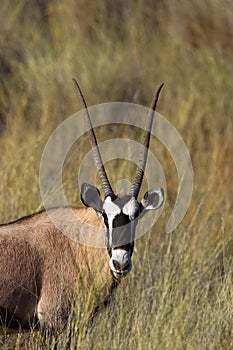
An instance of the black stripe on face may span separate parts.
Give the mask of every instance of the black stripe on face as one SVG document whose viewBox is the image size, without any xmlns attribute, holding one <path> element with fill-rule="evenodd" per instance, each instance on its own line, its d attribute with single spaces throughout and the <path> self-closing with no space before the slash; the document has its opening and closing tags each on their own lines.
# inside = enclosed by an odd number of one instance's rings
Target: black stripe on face
<svg viewBox="0 0 233 350">
<path fill-rule="evenodd" d="M 107 229 L 108 227 L 109 229 L 108 218 L 107 216 L 106 213 L 101 214 L 103 215 L 104 223 Z"/>
<path fill-rule="evenodd" d="M 103 205 L 103 216 L 105 225 L 106 233 L 106 242 L 110 257 L 111 255 L 110 250 L 119 248 L 132 251 L 130 250 L 134 249 L 132 244 L 134 240 L 136 226 L 137 224 L 139 205 L 136 199 L 127 195 L 123 197 L 118 197 L 113 201 L 108 197 L 105 201 Z M 132 220 L 132 218 L 136 218 L 136 220 Z"/>
<path fill-rule="evenodd" d="M 121 213 L 117 215 L 116 216 L 113 220 L 113 228 L 120 228 L 129 224 L 130 222 L 130 220 L 128 216 L 122 213 Z"/>
<path fill-rule="evenodd" d="M 122 247 L 126 246 L 131 243 L 132 238 L 131 235 L 131 226 L 132 224 L 128 216 L 127 216 L 122 213 L 118 215 L 113 219 L 112 242 L 112 247 L 115 248 Z"/>
</svg>

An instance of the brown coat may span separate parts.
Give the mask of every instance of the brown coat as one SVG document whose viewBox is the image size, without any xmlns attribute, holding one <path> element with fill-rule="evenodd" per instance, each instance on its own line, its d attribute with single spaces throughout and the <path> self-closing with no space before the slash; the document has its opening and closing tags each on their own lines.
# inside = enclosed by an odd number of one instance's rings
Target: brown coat
<svg viewBox="0 0 233 350">
<path fill-rule="evenodd" d="M 81 288 L 88 288 L 91 282 L 106 296 L 112 284 L 112 278 L 109 267 L 109 257 L 106 249 L 96 248 L 82 245 L 64 235 L 51 221 L 46 210 L 28 217 L 24 218 L 12 223 L 0 226 L 0 307 L 7 310 L 23 326 L 37 318 L 43 323 L 49 324 L 58 319 L 63 323 L 70 313 L 70 309 L 75 297 L 75 293 Z M 90 208 L 72 209 L 80 220 L 80 225 L 67 224 L 67 218 L 68 208 L 58 208 L 51 211 L 60 220 L 60 224 L 64 224 L 67 230 L 75 230 L 77 234 L 85 234 L 82 222 L 90 223 L 94 233 L 99 228 L 103 228 L 103 222 L 97 216 L 94 210 Z"/>
</svg>

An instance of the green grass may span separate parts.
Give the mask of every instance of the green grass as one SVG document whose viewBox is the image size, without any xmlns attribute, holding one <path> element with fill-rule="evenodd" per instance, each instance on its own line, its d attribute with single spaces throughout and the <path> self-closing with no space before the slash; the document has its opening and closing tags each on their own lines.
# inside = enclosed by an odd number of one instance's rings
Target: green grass
<svg viewBox="0 0 233 350">
<path fill-rule="evenodd" d="M 159 102 L 158 111 L 174 125 L 182 136 L 190 152 L 193 164 L 195 180 L 192 202 L 186 217 L 177 229 L 170 235 L 165 233 L 165 227 L 177 193 L 177 176 L 175 167 L 166 150 L 153 139 L 151 146 L 162 165 L 166 175 L 168 195 L 167 204 L 159 221 L 152 231 L 137 241 L 133 259 L 134 267 L 130 275 L 117 290 L 108 307 L 100 311 L 92 325 L 88 321 L 89 312 L 97 297 L 94 289 L 77 297 L 77 306 L 74 320 L 74 330 L 78 328 L 73 340 L 82 349 L 233 349 L 232 312 L 233 293 L 232 274 L 232 218 L 232 161 L 233 67 L 232 63 L 233 7 L 229 0 L 203 2 L 198 0 L 180 6 L 177 1 L 165 0 L 155 3 L 148 1 L 95 1 L 39 1 L 4 1 L 1 6 L 0 63 L 0 148 L 1 152 L 0 183 L 0 221 L 5 222 L 39 210 L 42 206 L 39 190 L 38 176 L 41 154 L 49 136 L 56 126 L 80 108 L 72 81 L 73 76 L 78 78 L 89 105 L 113 101 L 127 101 L 149 106 L 155 89 L 162 82 L 166 83 Z M 26 335 L 22 334 L 0 338 L 0 349 L 53 349 L 53 344 L 43 340 L 35 331 Z M 71 204 L 80 205 L 78 190 L 75 186 L 76 169 L 89 147 L 87 139 L 84 144 L 79 143 L 79 152 L 74 161 L 69 163 L 64 175 L 65 190 Z M 123 162 L 117 173 L 111 171 L 110 179 L 113 183 L 128 176 L 127 168 Z M 106 139 L 104 128 L 100 128 L 97 135 L 100 141 Z M 63 334 L 60 341 L 60 348 L 64 347 Z M 108 170 L 112 169 L 115 163 L 109 163 Z"/>
</svg>

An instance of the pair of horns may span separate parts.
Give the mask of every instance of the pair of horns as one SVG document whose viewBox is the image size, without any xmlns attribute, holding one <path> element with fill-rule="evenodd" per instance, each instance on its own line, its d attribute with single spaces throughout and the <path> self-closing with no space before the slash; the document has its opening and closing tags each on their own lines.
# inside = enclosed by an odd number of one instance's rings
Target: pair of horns
<svg viewBox="0 0 233 350">
<path fill-rule="evenodd" d="M 148 119 L 148 123 L 145 130 L 143 137 L 142 146 L 142 150 L 139 159 L 139 161 L 135 176 L 128 194 L 137 199 L 142 183 L 148 155 L 148 151 L 150 142 L 151 132 L 154 116 L 160 92 L 164 84 L 161 84 L 154 96 L 149 113 Z M 83 95 L 79 85 L 75 79 L 73 79 L 75 85 L 78 91 L 79 95 L 81 99 L 82 105 L 85 111 L 85 117 L 88 127 L 88 134 L 90 142 L 92 147 L 95 165 L 101 186 L 105 196 L 105 198 L 111 195 L 111 199 L 116 197 L 113 191 L 110 183 L 107 176 L 101 156 L 98 145 L 89 113 L 86 102 Z"/>
</svg>

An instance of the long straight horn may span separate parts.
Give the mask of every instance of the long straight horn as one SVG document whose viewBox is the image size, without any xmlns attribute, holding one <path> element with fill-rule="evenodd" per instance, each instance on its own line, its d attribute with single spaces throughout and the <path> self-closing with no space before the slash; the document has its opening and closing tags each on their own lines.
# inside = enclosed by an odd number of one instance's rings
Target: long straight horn
<svg viewBox="0 0 233 350">
<path fill-rule="evenodd" d="M 101 156 L 96 137 L 94 131 L 92 123 L 90 117 L 86 102 L 83 95 L 79 85 L 76 80 L 76 79 L 73 78 L 74 83 L 76 87 L 82 103 L 83 107 L 85 110 L 85 118 L 88 128 L 88 134 L 90 142 L 92 147 L 95 165 L 97 170 L 97 172 L 101 186 L 105 196 L 105 198 L 108 196 L 114 197 L 115 196 L 107 176 Z"/>
<path fill-rule="evenodd" d="M 134 180 L 133 181 L 129 194 L 137 199 L 142 183 L 148 155 L 148 151 L 150 142 L 151 131 L 155 112 L 160 92 L 164 84 L 161 84 L 156 93 L 151 105 L 150 111 L 149 113 L 148 124 L 146 127 L 142 142 L 142 150 L 140 156 L 139 161 Z"/>
</svg>

